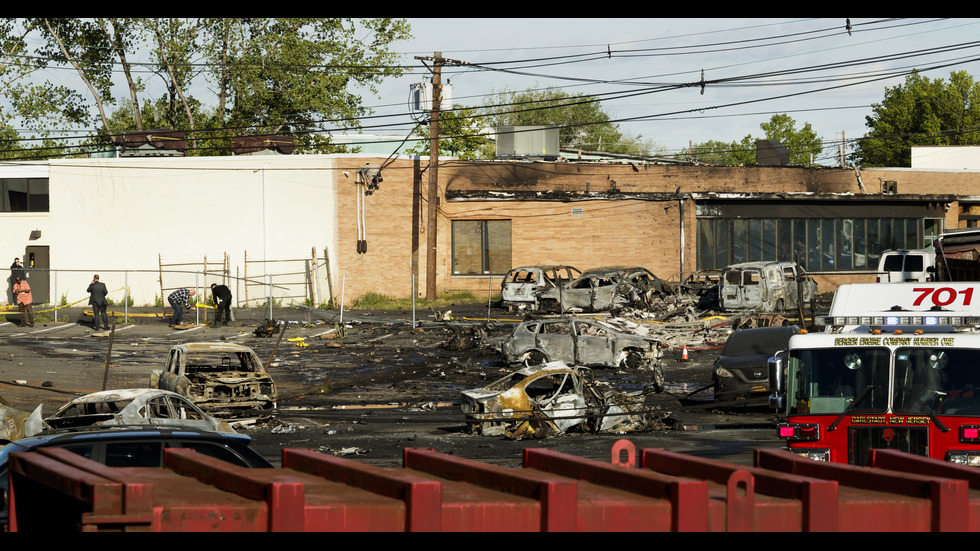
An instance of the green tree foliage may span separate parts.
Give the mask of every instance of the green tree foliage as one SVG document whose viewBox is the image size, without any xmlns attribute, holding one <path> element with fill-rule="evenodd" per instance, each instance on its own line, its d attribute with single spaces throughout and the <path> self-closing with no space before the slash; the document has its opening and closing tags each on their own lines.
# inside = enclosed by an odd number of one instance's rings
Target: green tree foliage
<svg viewBox="0 0 980 551">
<path fill-rule="evenodd" d="M 911 146 L 916 145 L 980 145 L 980 86 L 966 71 L 951 72 L 948 83 L 940 78 L 932 80 L 915 72 L 907 76 L 904 84 L 886 89 L 883 101 L 872 105 L 872 115 L 866 117 L 866 126 L 871 130 L 858 143 L 850 159 L 858 165 L 904 167 L 911 166 Z"/>
<path fill-rule="evenodd" d="M 88 125 L 88 117 L 81 95 L 65 86 L 55 85 L 49 82 L 35 83 L 29 80 L 32 74 L 43 66 L 42 62 L 28 55 L 27 30 L 18 20 L 11 18 L 0 18 L 0 158 L 15 159 L 42 157 L 48 154 L 59 154 L 64 152 L 64 147 L 56 146 L 51 140 L 53 126 Z M 18 132 L 17 127 L 28 129 L 28 141 Z"/>
<path fill-rule="evenodd" d="M 96 142 L 107 143 L 122 132 L 165 127 L 189 132 L 190 154 L 227 155 L 230 136 L 285 134 L 293 136 L 303 151 L 331 151 L 326 131 L 360 126 L 358 120 L 370 112 L 350 89 L 355 83 L 376 92 L 379 81 L 402 72 L 390 44 L 410 37 L 410 28 L 404 20 L 380 19 L 365 20 L 289 18 L 138 18 L 54 19 L 0 19 L 0 42 L 20 42 L 14 50 L 25 59 L 41 59 L 18 78 L 25 78 L 46 65 L 72 68 L 87 96 L 49 86 L 48 95 L 61 91 L 64 97 L 47 102 L 65 113 L 86 115 L 93 107 L 101 124 Z M 0 86 L 13 81 L 0 67 Z M 20 112 L 24 120 L 37 119 L 38 113 Z M 125 89 L 125 99 L 113 97 L 113 90 Z M 31 52 L 25 44 L 35 44 Z"/>
<path fill-rule="evenodd" d="M 489 130 L 483 126 L 485 122 L 483 118 L 478 116 L 476 110 L 455 104 L 452 110 L 440 112 L 439 121 L 439 148 L 440 154 L 451 155 L 463 159 L 493 158 L 493 150 L 488 134 Z M 428 156 L 430 151 L 430 125 L 421 123 L 416 134 L 424 139 L 408 151 L 423 156 Z"/>
<path fill-rule="evenodd" d="M 708 163 L 724 165 L 748 165 L 757 163 L 756 142 L 761 139 L 778 141 L 790 152 L 790 165 L 809 166 L 814 164 L 814 160 L 823 150 L 822 140 L 812 129 L 809 123 L 804 123 L 803 128 L 797 129 L 795 120 L 786 114 L 776 114 L 767 122 L 761 123 L 760 127 L 763 131 L 763 137 L 759 138 L 747 135 L 741 141 L 728 144 L 714 140 L 692 146 L 690 157 Z"/>
</svg>

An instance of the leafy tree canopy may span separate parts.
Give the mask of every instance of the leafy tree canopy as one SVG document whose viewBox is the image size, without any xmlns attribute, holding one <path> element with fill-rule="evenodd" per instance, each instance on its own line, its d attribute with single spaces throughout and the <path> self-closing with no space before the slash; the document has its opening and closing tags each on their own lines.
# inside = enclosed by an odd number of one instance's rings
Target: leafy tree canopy
<svg viewBox="0 0 980 551">
<path fill-rule="evenodd" d="M 776 114 L 767 122 L 761 123 L 760 127 L 763 131 L 763 137 L 758 138 L 748 134 L 739 142 L 724 143 L 716 140 L 712 140 L 692 146 L 688 156 L 706 163 L 725 165 L 745 165 L 756 164 L 757 160 L 756 149 L 758 140 L 774 140 L 780 142 L 790 152 L 790 165 L 809 166 L 814 164 L 814 160 L 823 150 L 822 140 L 812 129 L 808 122 L 801 128 L 797 129 L 795 120 L 786 114 Z"/>
<path fill-rule="evenodd" d="M 109 143 L 118 133 L 165 127 L 187 131 L 192 154 L 226 154 L 229 137 L 281 133 L 293 136 L 303 151 L 322 151 L 331 149 L 326 132 L 338 128 L 359 128 L 359 119 L 370 112 L 349 88 L 356 83 L 376 92 L 379 81 L 403 72 L 389 46 L 410 36 L 410 28 L 404 20 L 383 19 L 229 18 L 34 18 L 22 19 L 0 18 L 0 128 L 9 127 L 11 120 L 37 121 L 39 133 L 58 124 L 98 125 L 99 135 L 93 143 Z M 74 87 L 23 84 L 45 69 L 71 68 L 79 84 Z"/>
<path fill-rule="evenodd" d="M 980 86 L 966 71 L 951 72 L 948 82 L 940 78 L 932 80 L 915 72 L 907 76 L 904 84 L 886 89 L 883 101 L 872 105 L 872 115 L 866 117 L 866 125 L 870 130 L 858 143 L 851 159 L 855 164 L 867 166 L 911 167 L 911 146 L 916 145 L 980 145 Z"/>
</svg>

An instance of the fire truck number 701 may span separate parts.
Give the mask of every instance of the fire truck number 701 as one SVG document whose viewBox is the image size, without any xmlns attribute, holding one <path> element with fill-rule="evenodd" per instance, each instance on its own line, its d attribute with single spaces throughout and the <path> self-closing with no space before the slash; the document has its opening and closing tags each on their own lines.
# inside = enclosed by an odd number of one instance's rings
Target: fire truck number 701
<svg viewBox="0 0 980 551">
<path fill-rule="evenodd" d="M 968 306 L 971 304 L 973 288 L 962 289 L 958 293 L 955 289 L 947 287 L 940 288 L 913 288 L 913 292 L 920 293 L 914 301 L 914 306 L 920 306 L 926 298 L 931 296 L 931 301 L 933 305 L 940 306 L 945 306 L 954 302 L 958 295 L 962 295 L 963 305 Z"/>
</svg>

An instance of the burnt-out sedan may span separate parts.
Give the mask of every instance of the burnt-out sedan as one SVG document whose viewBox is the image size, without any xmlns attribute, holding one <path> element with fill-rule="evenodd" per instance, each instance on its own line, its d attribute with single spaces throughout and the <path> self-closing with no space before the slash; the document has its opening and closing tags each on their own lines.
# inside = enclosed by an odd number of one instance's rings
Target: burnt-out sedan
<svg viewBox="0 0 980 551">
<path fill-rule="evenodd" d="M 657 339 L 633 333 L 626 332 L 600 320 L 566 317 L 565 318 L 530 320 L 518 324 L 511 335 L 501 344 L 501 351 L 506 362 L 511 365 L 537 365 L 553 361 L 561 361 L 569 365 L 592 367 L 617 367 L 629 369 L 650 369 L 654 375 L 654 384 L 658 391 L 662 389 L 663 381 L 662 352 L 665 345 Z"/>
<path fill-rule="evenodd" d="M 151 371 L 149 387 L 173 391 L 185 397 L 211 415 L 225 417 L 260 416 L 270 414 L 276 408 L 278 396 L 277 387 L 260 360 L 251 348 L 242 345 L 221 342 L 217 343 L 191 343 L 174 346 L 169 353 L 165 369 Z"/>
<path fill-rule="evenodd" d="M 768 361 L 776 352 L 787 349 L 789 338 L 801 329 L 796 326 L 772 326 L 737 330 L 731 334 L 714 365 L 713 376 L 715 402 L 727 402 L 752 398 L 762 398 L 768 396 Z"/>
</svg>

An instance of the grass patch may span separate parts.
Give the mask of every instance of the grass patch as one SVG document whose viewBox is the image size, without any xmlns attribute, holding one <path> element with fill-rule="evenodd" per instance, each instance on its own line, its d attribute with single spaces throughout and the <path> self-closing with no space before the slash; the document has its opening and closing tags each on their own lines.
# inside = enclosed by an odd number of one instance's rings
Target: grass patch
<svg viewBox="0 0 980 551">
<path fill-rule="evenodd" d="M 381 310 L 406 310 L 412 308 L 412 298 L 395 298 L 377 293 L 369 293 L 357 299 L 352 308 L 356 309 Z M 415 304 L 417 309 L 444 307 L 457 304 L 468 304 L 485 302 L 484 300 L 475 296 L 471 291 L 461 291 L 444 295 L 434 300 L 416 299 Z"/>
</svg>

